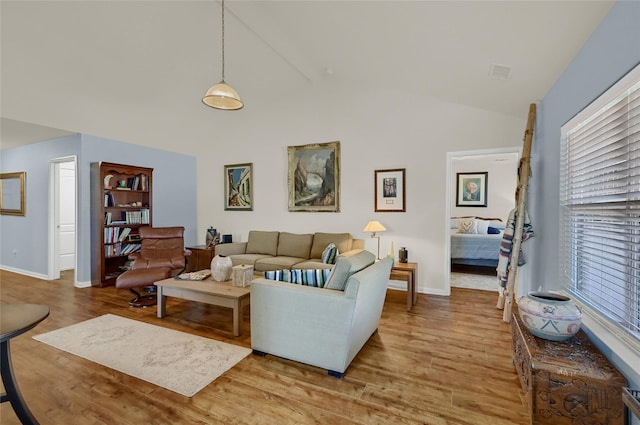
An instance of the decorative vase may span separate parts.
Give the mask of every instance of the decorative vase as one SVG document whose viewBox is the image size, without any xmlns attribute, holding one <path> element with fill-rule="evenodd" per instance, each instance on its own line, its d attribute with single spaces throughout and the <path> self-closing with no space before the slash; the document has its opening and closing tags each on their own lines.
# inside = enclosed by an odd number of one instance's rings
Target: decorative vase
<svg viewBox="0 0 640 425">
<path fill-rule="evenodd" d="M 527 296 L 521 297 L 518 301 L 518 309 L 520 317 L 527 329 L 534 335 L 541 338 L 556 341 L 564 341 L 572 337 L 579 331 L 581 324 L 581 312 L 577 305 L 568 297 L 559 294 L 548 292 L 530 292 Z"/>
<path fill-rule="evenodd" d="M 401 247 L 399 251 L 399 262 L 402 263 L 407 263 L 408 261 L 408 252 L 405 247 Z"/>
<path fill-rule="evenodd" d="M 211 274 L 213 280 L 219 282 L 226 281 L 230 280 L 233 265 L 232 264 L 232 260 L 228 257 L 220 255 L 216 255 L 211 262 Z"/>
</svg>

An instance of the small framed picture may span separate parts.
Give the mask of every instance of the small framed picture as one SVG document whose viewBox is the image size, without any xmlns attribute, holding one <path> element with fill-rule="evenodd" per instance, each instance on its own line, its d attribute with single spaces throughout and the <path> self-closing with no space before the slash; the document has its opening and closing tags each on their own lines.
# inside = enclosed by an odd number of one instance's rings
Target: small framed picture
<svg viewBox="0 0 640 425">
<path fill-rule="evenodd" d="M 475 172 L 471 173 L 457 173 L 457 186 L 456 206 L 461 207 L 487 207 L 488 179 L 488 172 Z"/>
<path fill-rule="evenodd" d="M 225 210 L 253 210 L 253 198 L 252 189 L 253 185 L 252 178 L 252 173 L 253 163 L 246 164 L 224 165 L 225 199 Z"/>
<path fill-rule="evenodd" d="M 390 169 L 388 170 L 375 170 L 374 182 L 375 204 L 375 212 L 406 212 L 406 197 L 405 169 Z"/>
</svg>

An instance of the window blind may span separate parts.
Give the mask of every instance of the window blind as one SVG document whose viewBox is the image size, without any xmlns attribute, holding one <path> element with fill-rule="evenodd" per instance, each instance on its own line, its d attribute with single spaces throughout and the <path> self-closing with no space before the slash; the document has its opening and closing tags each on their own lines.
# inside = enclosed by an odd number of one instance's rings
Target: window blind
<svg viewBox="0 0 640 425">
<path fill-rule="evenodd" d="M 627 332 L 636 340 L 640 340 L 640 64 L 562 128 L 560 184 L 560 280 L 564 287 L 573 295 Z"/>
</svg>

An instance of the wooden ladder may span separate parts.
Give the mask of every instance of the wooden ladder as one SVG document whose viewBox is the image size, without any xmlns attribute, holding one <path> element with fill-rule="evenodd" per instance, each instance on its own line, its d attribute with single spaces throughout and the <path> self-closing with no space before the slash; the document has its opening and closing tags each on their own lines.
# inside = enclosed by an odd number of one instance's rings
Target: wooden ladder
<svg viewBox="0 0 640 425">
<path fill-rule="evenodd" d="M 516 220 L 508 269 L 507 282 L 507 286 L 503 293 L 500 293 L 497 306 L 499 309 L 503 309 L 503 321 L 509 323 L 511 320 L 515 281 L 517 270 L 526 213 L 526 203 L 528 184 L 529 178 L 531 174 L 530 162 L 531 148 L 535 121 L 536 109 L 536 104 L 530 104 L 527 125 L 524 136 L 524 145 L 518 171 L 518 194 L 516 202 L 517 208 Z"/>
</svg>

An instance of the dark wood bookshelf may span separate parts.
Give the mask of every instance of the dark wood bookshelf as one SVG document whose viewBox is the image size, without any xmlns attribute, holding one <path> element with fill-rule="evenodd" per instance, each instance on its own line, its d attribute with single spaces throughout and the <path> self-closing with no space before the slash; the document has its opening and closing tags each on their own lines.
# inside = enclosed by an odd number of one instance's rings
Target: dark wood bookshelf
<svg viewBox="0 0 640 425">
<path fill-rule="evenodd" d="M 127 269 L 128 255 L 139 250 L 139 227 L 152 226 L 152 168 L 104 162 L 98 162 L 91 165 L 92 208 L 92 240 L 91 244 L 92 260 L 92 286 L 114 286 L 117 276 Z"/>
</svg>

